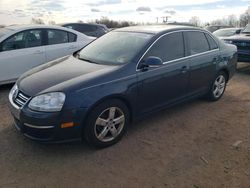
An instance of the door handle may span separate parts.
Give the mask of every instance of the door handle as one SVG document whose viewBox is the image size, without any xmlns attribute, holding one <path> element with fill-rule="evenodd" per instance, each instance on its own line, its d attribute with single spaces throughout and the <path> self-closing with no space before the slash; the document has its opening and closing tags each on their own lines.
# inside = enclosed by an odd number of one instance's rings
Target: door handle
<svg viewBox="0 0 250 188">
<path fill-rule="evenodd" d="M 188 67 L 187 66 L 183 66 L 181 69 L 181 73 L 183 74 L 187 73 L 188 69 Z"/>
</svg>

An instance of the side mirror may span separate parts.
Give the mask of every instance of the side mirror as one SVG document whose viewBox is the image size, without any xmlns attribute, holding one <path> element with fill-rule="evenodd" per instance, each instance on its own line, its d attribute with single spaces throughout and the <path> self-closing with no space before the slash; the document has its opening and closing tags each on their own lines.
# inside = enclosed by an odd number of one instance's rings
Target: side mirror
<svg viewBox="0 0 250 188">
<path fill-rule="evenodd" d="M 147 57 L 141 65 L 142 70 L 143 69 L 147 68 L 145 69 L 152 67 L 159 67 L 163 65 L 163 62 L 161 58 L 153 56 L 148 56 L 150 57 Z"/>
<path fill-rule="evenodd" d="M 236 34 L 240 34 L 241 32 L 241 30 L 237 30 L 236 33 Z"/>
</svg>

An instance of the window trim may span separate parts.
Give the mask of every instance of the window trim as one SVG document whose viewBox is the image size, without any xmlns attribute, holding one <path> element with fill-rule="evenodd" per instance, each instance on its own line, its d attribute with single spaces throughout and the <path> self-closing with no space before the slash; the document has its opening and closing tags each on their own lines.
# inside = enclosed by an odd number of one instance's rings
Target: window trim
<svg viewBox="0 0 250 188">
<path fill-rule="evenodd" d="M 68 44 L 69 42 L 69 38 L 68 31 L 59 29 L 53 29 L 55 28 L 51 29 L 53 28 L 47 28 L 46 31 L 46 46 L 57 45 L 64 44 Z M 57 31 L 61 31 L 66 33 L 67 35 L 67 42 L 65 43 L 49 44 L 49 30 Z"/>
<path fill-rule="evenodd" d="M 193 31 L 189 31 L 184 34 L 185 36 L 185 38 L 187 42 L 187 55 L 189 56 L 199 54 L 206 52 L 211 51 L 210 46 L 210 45 L 204 32 L 199 32 L 203 34 L 204 39 L 207 44 L 208 50 L 201 52 L 193 54 L 191 52 L 191 48 L 189 47 L 191 47 L 189 38 L 188 37 L 188 32 L 195 32 Z"/>
<path fill-rule="evenodd" d="M 147 53 L 152 47 L 155 43 L 163 37 L 170 34 L 180 32 L 182 32 L 184 36 L 184 41 L 185 53 L 185 57 L 169 61 L 165 62 L 163 62 L 163 65 L 175 62 L 181 60 L 189 59 L 189 58 L 198 56 L 202 55 L 216 51 L 220 50 L 218 41 L 214 39 L 214 36 L 208 32 L 207 31 L 197 30 L 193 29 L 195 30 L 182 30 L 174 31 L 166 33 L 163 34 L 156 39 L 147 49 L 140 58 L 136 65 L 136 72 L 143 70 L 139 68 L 139 65 L 144 57 Z M 189 31 L 201 32 L 205 34 L 206 33 L 212 37 L 216 43 L 218 48 L 211 50 L 204 52 L 192 55 L 188 55 L 186 52 L 187 47 L 185 35 L 185 32 L 191 32 Z M 153 70 L 157 70 L 159 68 L 157 68 Z"/>
<path fill-rule="evenodd" d="M 217 42 L 213 39 L 215 38 L 211 37 L 212 36 L 207 33 L 205 33 L 205 36 L 209 45 L 210 50 L 218 49 L 219 48 Z M 210 36 L 216 45 L 216 48 L 212 49 L 211 45 L 209 41 L 208 36 Z"/>
<path fill-rule="evenodd" d="M 181 37 L 182 35 L 183 50 L 183 57 L 180 57 L 175 59 L 164 61 L 165 62 L 173 61 L 177 59 L 180 59 L 186 57 L 187 53 L 186 46 L 186 42 L 185 37 L 183 32 L 177 32 L 173 33 L 169 34 L 169 35 L 173 34 L 180 33 Z M 168 35 L 165 35 L 163 36 L 153 44 L 144 56 L 143 59 L 146 55 L 147 56 L 148 53 L 154 46 L 159 40 L 164 39 L 164 37 L 167 37 Z"/>
<path fill-rule="evenodd" d="M 33 29 L 27 29 L 20 31 L 19 31 L 15 33 L 3 40 L 0 44 L 0 52 L 6 52 L 18 50 L 33 48 L 45 46 L 46 44 L 46 29 L 42 28 L 35 28 Z M 15 35 L 16 35 L 23 32 L 33 31 L 36 30 L 41 30 L 41 44 L 40 46 L 23 48 L 11 50 L 7 50 L 3 51 L 2 48 L 3 43 L 8 40 Z"/>
<path fill-rule="evenodd" d="M 72 43 L 77 42 L 77 40 L 78 36 L 74 33 L 67 31 L 68 39 L 68 43 Z M 73 34 L 75 38 L 73 39 L 76 39 L 72 42 L 69 41 L 69 37 L 70 39 L 69 35 L 72 34 Z"/>
<path fill-rule="evenodd" d="M 58 45 L 63 44 L 67 44 L 77 42 L 78 36 L 78 35 L 72 32 L 66 30 L 54 28 L 46 28 L 45 31 L 46 29 L 45 36 L 45 46 Z M 48 37 L 49 30 L 55 30 L 65 32 L 67 33 L 67 39 L 68 39 L 66 43 L 49 44 L 49 35 Z M 73 34 L 74 36 L 75 34 L 76 40 L 73 42 L 69 42 L 69 33 Z"/>
</svg>

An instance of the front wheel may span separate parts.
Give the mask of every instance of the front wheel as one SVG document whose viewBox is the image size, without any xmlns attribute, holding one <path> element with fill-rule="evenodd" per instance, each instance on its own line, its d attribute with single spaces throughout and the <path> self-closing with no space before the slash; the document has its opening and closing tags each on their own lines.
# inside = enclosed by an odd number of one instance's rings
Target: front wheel
<svg viewBox="0 0 250 188">
<path fill-rule="evenodd" d="M 208 95 L 209 99 L 212 101 L 216 101 L 220 99 L 223 95 L 225 91 L 226 88 L 227 78 L 226 74 L 223 72 L 219 72 L 213 82 L 211 87 L 210 88 Z"/>
<path fill-rule="evenodd" d="M 84 136 L 86 140 L 88 143 L 97 147 L 107 147 L 112 145 L 118 142 L 122 137 L 126 130 L 127 126 L 129 122 L 129 111 L 127 107 L 122 101 L 115 99 L 111 100 L 108 100 L 98 105 L 91 111 L 89 115 L 85 126 L 84 127 Z"/>
</svg>

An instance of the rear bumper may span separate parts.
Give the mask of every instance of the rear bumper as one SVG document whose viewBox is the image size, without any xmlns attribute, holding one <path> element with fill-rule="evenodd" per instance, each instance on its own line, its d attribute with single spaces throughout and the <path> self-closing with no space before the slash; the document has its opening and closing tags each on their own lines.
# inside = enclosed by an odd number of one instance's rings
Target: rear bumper
<svg viewBox="0 0 250 188">
<path fill-rule="evenodd" d="M 19 109 L 16 108 L 12 105 L 10 105 L 10 110 L 15 122 L 15 126 L 22 134 L 30 139 L 40 142 L 45 143 L 56 143 L 73 141 L 77 140 L 81 140 L 82 132 L 82 122 L 84 117 L 86 113 L 86 109 L 80 108 L 82 109 L 74 109 L 64 110 L 60 112 L 53 113 L 39 112 L 35 112 L 27 108 Z M 74 126 L 67 128 L 61 128 L 61 123 L 74 122 Z"/>
</svg>

